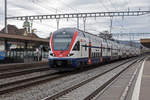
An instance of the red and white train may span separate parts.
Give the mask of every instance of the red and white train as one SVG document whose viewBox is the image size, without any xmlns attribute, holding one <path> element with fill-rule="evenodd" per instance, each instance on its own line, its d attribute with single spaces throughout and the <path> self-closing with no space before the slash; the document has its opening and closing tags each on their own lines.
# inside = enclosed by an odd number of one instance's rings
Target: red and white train
<svg viewBox="0 0 150 100">
<path fill-rule="evenodd" d="M 107 61 L 108 62 L 115 60 L 129 57 L 134 56 L 136 56 L 140 54 L 140 49 L 138 48 L 133 47 L 125 45 L 118 43 L 115 41 L 104 39 L 90 33 L 86 32 L 84 32 L 75 28 L 63 28 L 61 29 L 60 29 L 51 34 L 50 39 L 50 44 L 49 42 L 50 47 L 49 54 L 49 64 L 50 68 L 58 70 L 75 69 L 88 64 L 95 64 L 102 63 Z"/>
</svg>

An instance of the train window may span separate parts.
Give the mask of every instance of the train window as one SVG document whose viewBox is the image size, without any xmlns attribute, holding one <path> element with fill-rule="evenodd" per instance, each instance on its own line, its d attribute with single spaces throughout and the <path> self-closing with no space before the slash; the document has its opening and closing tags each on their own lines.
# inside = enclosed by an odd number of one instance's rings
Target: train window
<svg viewBox="0 0 150 100">
<path fill-rule="evenodd" d="M 69 30 L 60 30 L 55 32 L 54 31 L 53 38 L 53 49 L 56 50 L 69 50 L 69 48 L 71 44 L 71 42 L 74 32 Z"/>
<path fill-rule="evenodd" d="M 94 53 L 92 53 L 92 57 L 94 57 Z"/>
<path fill-rule="evenodd" d="M 73 51 L 80 51 L 80 42 L 78 41 L 75 45 L 73 49 Z"/>
</svg>

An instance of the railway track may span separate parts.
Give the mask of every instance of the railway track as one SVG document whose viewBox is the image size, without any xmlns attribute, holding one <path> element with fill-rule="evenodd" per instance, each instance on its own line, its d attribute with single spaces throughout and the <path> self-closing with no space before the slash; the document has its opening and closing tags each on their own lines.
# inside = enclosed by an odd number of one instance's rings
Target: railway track
<svg viewBox="0 0 150 100">
<path fill-rule="evenodd" d="M 48 71 L 50 72 L 43 75 L 40 75 L 35 77 L 31 77 L 29 78 L 16 81 L 5 83 L 0 85 L 0 95 L 15 91 L 22 88 L 29 87 L 34 85 L 34 86 L 38 84 L 41 84 L 45 82 L 50 81 L 48 82 L 55 80 L 59 78 L 66 77 L 64 76 L 70 75 L 75 73 L 77 72 L 68 72 L 62 73 L 64 72 L 59 72 L 55 71 L 53 72 L 50 70 L 49 69 L 47 70 L 47 68 L 42 68 L 44 69 L 37 69 L 36 68 L 37 72 L 43 71 Z M 0 79 L 7 78 L 8 78 L 19 75 L 28 74 L 32 72 L 36 72 L 34 69 L 34 71 L 30 70 L 29 71 L 27 70 L 28 71 L 24 71 L 20 72 L 22 71 L 15 73 L 11 73 L 13 74 L 9 73 L 8 76 L 6 73 L 6 76 L 0 76 Z"/>
<path fill-rule="evenodd" d="M 13 70 L 4 71 L 0 73 L 0 79 L 8 78 L 17 76 L 22 75 L 29 74 L 35 72 L 39 72 L 49 70 L 49 68 L 47 67 L 39 67 L 35 68 L 25 69 L 17 70 L 19 69 Z"/>
<path fill-rule="evenodd" d="M 138 61 L 139 59 L 140 61 L 144 59 L 145 58 L 141 58 L 137 59 L 132 60 L 134 59 L 132 59 L 117 66 L 111 69 L 97 75 L 93 77 L 86 80 L 84 80 L 81 82 L 64 90 L 58 93 L 47 97 L 41 100 L 55 100 L 60 99 L 65 100 L 63 99 L 67 100 L 71 99 L 72 100 L 78 100 L 76 99 L 81 100 L 79 99 L 84 100 L 90 100 L 100 92 L 113 81 L 123 72 Z M 92 82 L 96 80 L 96 81 L 104 78 L 105 75 L 106 80 L 105 82 L 101 82 L 97 87 L 95 85 L 95 89 L 90 93 L 87 93 L 86 89 L 87 87 L 90 92 L 90 84 L 91 86 L 95 84 L 96 82 L 92 84 Z M 118 69 L 119 68 L 121 68 L 121 66 L 124 68 L 120 69 L 118 73 L 114 75 L 114 74 L 111 73 L 116 73 L 112 71 L 114 71 Z M 114 77 L 112 77 L 108 79 L 106 77 L 109 72 Z M 78 96 L 78 94 L 80 95 L 82 96 Z M 101 84 L 102 83 L 104 84 Z M 85 95 L 86 94 L 86 97 Z"/>
<path fill-rule="evenodd" d="M 15 91 L 19 89 L 27 87 L 41 83 L 48 81 L 51 81 L 58 78 L 62 77 L 64 76 L 59 76 L 61 75 L 57 72 L 53 72 L 55 73 L 52 73 L 40 76 L 30 78 L 21 80 L 8 83 L 4 84 L 1 85 L 0 90 L 0 95 L 10 92 Z"/>
<path fill-rule="evenodd" d="M 0 95 L 14 91 L 15 91 L 22 88 L 28 87 L 46 82 L 49 82 L 63 77 L 74 74 L 83 72 L 83 71 L 83 70 L 79 71 L 69 72 L 61 73 L 61 74 L 58 72 L 49 73 L 44 75 L 36 76 L 38 77 L 33 77 L 25 79 L 20 80 L 7 83 L 3 84 L 1 84 L 0 89 Z M 129 61 L 126 61 L 122 63 L 117 66 L 116 67 L 116 68 L 121 65 L 125 64 L 125 63 Z M 92 69 L 90 68 L 88 69 L 88 68 L 85 70 L 84 71 L 88 70 Z M 14 75 L 17 76 L 17 75 L 18 74 Z"/>
<path fill-rule="evenodd" d="M 16 63 L 12 64 L 4 64 L 0 65 L 0 72 L 11 70 L 22 69 L 26 69 L 35 68 L 41 66 L 49 64 L 46 62 L 37 62 L 35 63 L 26 63 L 28 64 L 23 63 L 19 63 L 15 64 Z"/>
</svg>

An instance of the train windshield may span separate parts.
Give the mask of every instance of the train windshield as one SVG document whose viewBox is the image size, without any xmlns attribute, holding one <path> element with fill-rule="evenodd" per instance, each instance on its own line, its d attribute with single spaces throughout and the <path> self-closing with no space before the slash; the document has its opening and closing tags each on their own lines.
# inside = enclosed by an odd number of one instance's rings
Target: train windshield
<svg viewBox="0 0 150 100">
<path fill-rule="evenodd" d="M 53 40 L 53 49 L 56 50 L 69 50 L 73 35 L 73 32 L 65 31 L 56 31 L 55 33 L 54 31 Z"/>
</svg>

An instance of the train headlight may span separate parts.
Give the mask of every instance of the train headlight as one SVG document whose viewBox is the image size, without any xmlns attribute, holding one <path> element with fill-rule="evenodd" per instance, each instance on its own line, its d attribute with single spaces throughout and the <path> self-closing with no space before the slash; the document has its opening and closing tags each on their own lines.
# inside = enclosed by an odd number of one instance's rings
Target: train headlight
<svg viewBox="0 0 150 100">
<path fill-rule="evenodd" d="M 54 56 L 56 55 L 52 53 L 49 55 Z"/>
</svg>

